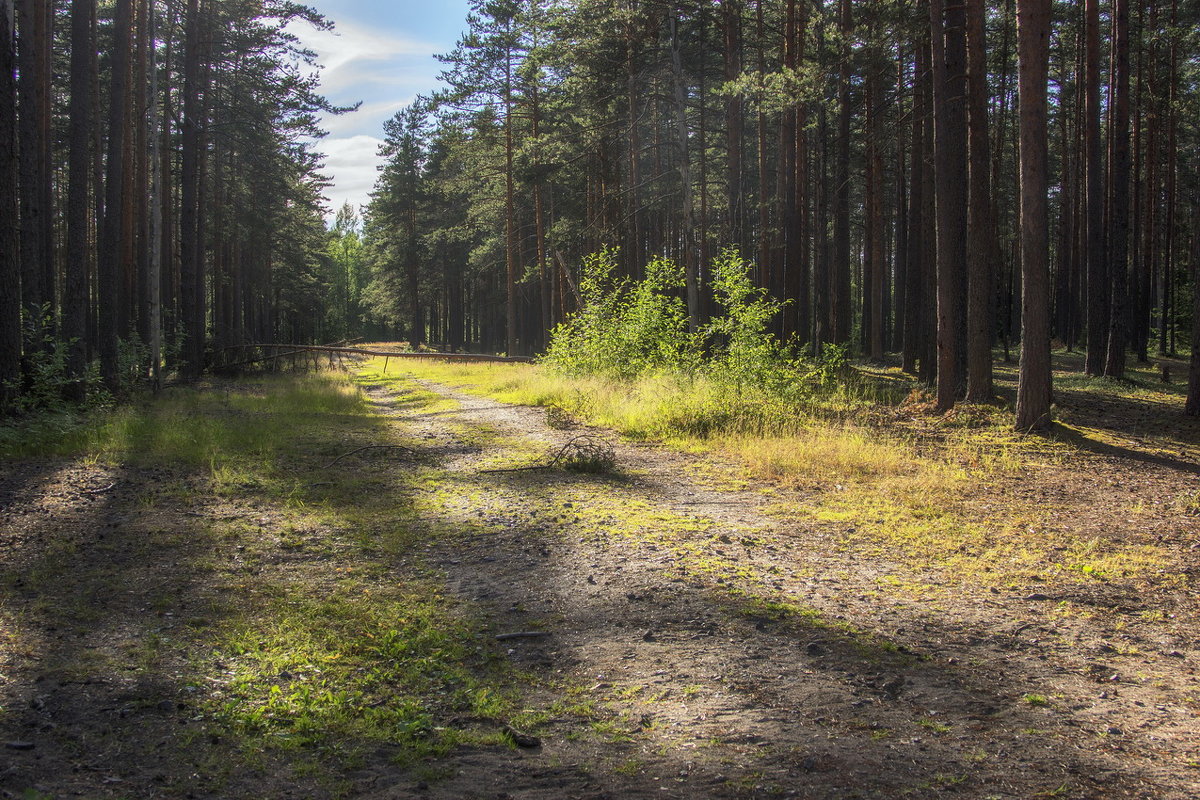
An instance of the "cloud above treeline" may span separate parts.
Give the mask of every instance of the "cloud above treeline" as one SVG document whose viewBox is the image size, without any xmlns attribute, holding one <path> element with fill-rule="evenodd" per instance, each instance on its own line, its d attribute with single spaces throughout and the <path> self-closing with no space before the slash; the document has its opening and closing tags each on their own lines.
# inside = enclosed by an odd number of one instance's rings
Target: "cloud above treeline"
<svg viewBox="0 0 1200 800">
<path fill-rule="evenodd" d="M 324 174 L 331 176 L 332 184 L 326 191 L 330 209 L 335 211 L 348 201 L 357 208 L 366 203 L 378 173 L 379 158 L 377 154 L 383 123 L 416 97 L 438 85 L 437 76 L 442 67 L 434 56 L 442 47 L 390 30 L 373 28 L 351 21 L 339 21 L 334 31 L 318 31 L 307 25 L 298 26 L 293 31 L 303 45 L 315 52 L 321 69 L 321 91 L 335 105 L 347 106 L 362 103 L 356 111 L 336 116 L 326 116 L 320 124 L 330 135 L 321 141 L 318 149 L 327 155 Z"/>
</svg>

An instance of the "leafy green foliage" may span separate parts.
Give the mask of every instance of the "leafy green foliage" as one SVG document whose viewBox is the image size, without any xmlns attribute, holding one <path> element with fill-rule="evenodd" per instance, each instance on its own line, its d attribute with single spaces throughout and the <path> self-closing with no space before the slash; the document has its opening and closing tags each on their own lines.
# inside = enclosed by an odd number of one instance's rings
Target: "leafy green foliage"
<svg viewBox="0 0 1200 800">
<path fill-rule="evenodd" d="M 749 266 L 734 248 L 726 248 L 712 266 L 714 296 L 725 312 L 722 316 L 715 317 L 705 330 L 706 338 L 715 343 L 708 370 L 723 382 L 738 388 L 749 385 L 762 384 L 778 387 L 786 384 L 793 375 L 793 365 L 786 355 L 783 346 L 769 330 L 770 323 L 781 311 L 784 304 L 769 298 L 765 289 L 755 287 L 750 278 Z"/>
<path fill-rule="evenodd" d="M 584 302 L 581 312 L 554 331 L 544 360 L 564 373 L 578 375 L 595 374 L 618 379 L 629 379 L 650 374 L 693 370 L 699 363 L 698 339 L 688 332 L 686 306 L 677 293 L 683 286 L 683 274 L 678 265 L 667 259 L 654 259 L 646 267 L 644 280 L 638 281 L 615 277 L 618 265 L 616 250 L 606 249 L 585 258 L 579 289 Z"/>
</svg>

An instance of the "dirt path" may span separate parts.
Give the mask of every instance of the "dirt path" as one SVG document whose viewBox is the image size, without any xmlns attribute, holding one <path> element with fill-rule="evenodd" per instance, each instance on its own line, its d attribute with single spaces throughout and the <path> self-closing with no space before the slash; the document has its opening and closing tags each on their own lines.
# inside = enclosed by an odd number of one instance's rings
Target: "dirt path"
<svg viewBox="0 0 1200 800">
<path fill-rule="evenodd" d="M 397 436 L 420 453 L 424 471 L 401 490 L 428 525 L 451 534 L 428 537 L 419 550 L 366 557 L 354 534 L 322 523 L 293 530 L 282 512 L 248 493 L 209 497 L 206 481 L 185 470 L 50 460 L 6 464 L 0 474 L 0 797 L 211 798 L 770 798 L 1188 798 L 1200 796 L 1200 680 L 1197 676 L 1197 518 L 1164 510 L 1169 499 L 1194 488 L 1194 474 L 1106 455 L 1084 455 L 1065 472 L 993 487 L 998 502 L 1015 497 L 1065 508 L 1063 526 L 1095 536 L 1157 537 L 1173 543 L 1178 580 L 1146 585 L 1096 580 L 991 589 L 908 572 L 897 553 L 862 546 L 845 524 L 795 513 L 813 503 L 812 495 L 746 481 L 737 466 L 568 424 L 543 410 L 505 405 L 426 383 L 423 388 L 453 401 L 427 406 L 405 402 L 406 387 L 364 387 Z M 415 570 L 456 597 L 485 649 L 512 665 L 523 700 L 522 728 L 540 740 L 536 747 L 465 746 L 415 770 L 395 765 L 391 748 L 369 751 L 343 772 L 315 775 L 269 753 L 249 753 L 213 733 L 208 714 L 229 687 L 232 658 L 212 652 L 212 633 L 259 589 L 296 580 L 337 588 L 331 573 L 365 569 L 381 587 Z M 616 472 L 487 471 L 540 463 L 581 432 L 608 442 L 615 452 Z M 346 464 L 347 508 L 417 468 L 397 457 Z M 495 721 L 456 716 L 437 725 L 495 727 Z M 1150 503 L 1155 513 L 1124 516 L 1133 501 Z"/>
<path fill-rule="evenodd" d="M 491 780 L 513 797 L 610 796 L 791 796 L 816 798 L 934 796 L 945 790 L 972 797 L 1193 797 L 1198 793 L 1196 720 L 1193 640 L 1079 620 L 1054 620 L 1045 613 L 1054 600 L 1036 593 L 952 592 L 930 603 L 896 601 L 879 590 L 887 565 L 843 552 L 836 528 L 788 524 L 766 511 L 805 498 L 720 485 L 724 464 L 606 436 L 616 451 L 619 476 L 597 477 L 554 471 L 480 474 L 481 467 L 532 460 L 529 453 L 550 453 L 579 432 L 549 428 L 544 410 L 510 406 L 424 384 L 459 401 L 459 410 L 405 421 L 421 428 L 463 490 L 445 501 L 445 513 L 456 521 L 485 528 L 465 546 L 440 549 L 436 557 L 455 592 L 485 609 L 496 633 L 542 630 L 546 637 L 511 640 L 508 655 L 540 684 L 528 703 L 551 710 L 540 749 L 500 763 L 485 755 L 455 759 L 459 774 L 431 790 L 435 796 L 463 797 Z M 1131 598 L 1098 597 L 1095 602 L 1120 605 Z"/>
</svg>

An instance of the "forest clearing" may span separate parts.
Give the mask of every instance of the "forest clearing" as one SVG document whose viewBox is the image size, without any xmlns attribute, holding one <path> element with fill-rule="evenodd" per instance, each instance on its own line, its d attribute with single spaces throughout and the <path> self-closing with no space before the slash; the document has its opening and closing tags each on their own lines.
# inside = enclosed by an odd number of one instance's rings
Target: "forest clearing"
<svg viewBox="0 0 1200 800">
<path fill-rule="evenodd" d="M 80 428 L 28 431 L 5 440 L 0 482 L 2 616 L 0 726 L 6 754 L 0 787 L 8 797 L 543 797 L 1087 797 L 1188 798 L 1200 791 L 1196 591 L 1200 429 L 1180 412 L 1182 387 L 1159 384 L 1147 370 L 1132 384 L 1059 386 L 1056 433 L 1018 437 L 997 408 L 961 406 L 957 415 L 932 415 L 906 405 L 829 400 L 824 423 L 781 437 L 647 436 L 653 412 L 635 409 L 664 386 L 609 396 L 528 365 L 401 363 L 372 359 L 342 371 L 218 379 L 96 415 Z M 584 434 L 606 459 L 540 466 Z M 896 370 L 878 370 L 871 381 L 896 380 Z"/>
<path fill-rule="evenodd" d="M 1200 797 L 1200 38 L 1198 0 L 920 0 L 441 0 L 0 0 L 0 799 L 515 798 L 1016 798 L 1183 800 Z"/>
</svg>

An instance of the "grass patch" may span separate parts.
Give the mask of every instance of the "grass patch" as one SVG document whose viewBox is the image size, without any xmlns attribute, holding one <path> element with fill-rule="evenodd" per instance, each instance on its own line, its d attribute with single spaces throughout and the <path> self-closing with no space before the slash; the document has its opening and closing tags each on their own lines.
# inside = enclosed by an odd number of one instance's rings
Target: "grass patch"
<svg viewBox="0 0 1200 800">
<path fill-rule="evenodd" d="M 101 544 L 137 560 L 95 560 L 71 538 L 53 541 L 17 572 L 0 574 L 0 583 L 40 594 L 30 607 L 52 630 L 80 624 L 103 630 L 109 610 L 95 598 L 118 596 L 155 613 L 137 615 L 140 634 L 124 633 L 114 647 L 82 650 L 54 668 L 55 674 L 93 679 L 108 672 L 127 668 L 186 697 L 204 733 L 178 743 L 202 762 L 247 764 L 282 759 L 297 775 L 323 780 L 331 763 L 346 767 L 383 751 L 396 763 L 417 765 L 465 742 L 504 746 L 500 722 L 519 715 L 517 681 L 469 608 L 457 604 L 442 592 L 441 576 L 424 561 L 428 544 L 459 529 L 435 517 L 424 521 L 415 501 L 427 484 L 443 481 L 445 473 L 420 460 L 405 461 L 390 450 L 368 452 L 330 468 L 336 456 L 367 445 L 405 441 L 404 429 L 375 411 L 359 387 L 340 372 L 263 377 L 174 388 L 156 397 L 73 421 L 69 435 L 52 440 L 44 425 L 2 440 L 8 455 L 59 455 L 130 472 L 129 482 L 139 480 L 141 467 L 164 480 L 145 481 L 144 497 Z M 397 391 L 397 402 L 412 413 L 437 413 L 455 405 L 413 385 Z"/>
<path fill-rule="evenodd" d="M 860 370 L 853 382 L 788 403 L 764 390 L 717 385 L 711 378 L 659 375 L 628 381 L 561 375 L 544 366 L 482 363 L 406 362 L 400 372 L 506 402 L 548 407 L 586 422 L 613 428 L 634 439 L 657 439 L 689 451 L 731 456 L 741 465 L 736 474 L 707 476 L 723 489 L 746 488 L 749 478 L 815 491 L 808 500 L 777 505 L 779 516 L 833 526 L 843 546 L 875 554 L 913 573 L 899 582 L 910 585 L 932 569 L 948 581 L 1017 586 L 1031 581 L 1133 579 L 1161 576 L 1171 562 L 1164 547 L 1096 541 L 1089 550 L 1065 539 L 1054 523 L 1063 510 L 1013 494 L 998 500 L 980 488 L 995 480 L 1024 481 L 1032 470 L 1065 468 L 1076 448 L 1072 443 L 1012 433 L 1009 411 L 998 405 L 961 405 L 949 414 L 936 416 L 926 412 L 927 398 L 896 368 Z M 1177 388 L 1159 389 L 1140 374 L 1132 381 L 1079 384 L 1086 393 L 1119 392 L 1125 399 L 1164 402 L 1177 396 Z M 1199 503 L 1183 497 L 1179 504 L 1190 509 Z M 623 518 L 637 518 L 637 509 L 626 509 Z"/>
<path fill-rule="evenodd" d="M 210 712 L 217 722 L 247 743 L 268 742 L 277 749 L 312 749 L 348 759 L 356 750 L 384 744 L 395 749 L 395 759 L 405 763 L 441 755 L 459 743 L 479 740 L 481 733 L 445 726 L 444 720 L 457 713 L 478 720 L 498 720 L 513 709 L 511 693 L 482 678 L 497 665 L 469 620 L 455 611 L 435 585 L 412 583 L 401 587 L 349 580 L 328 593 L 313 592 L 307 587 L 287 587 L 281 595 L 265 598 L 217 642 L 213 655 L 226 667 L 228 679 L 222 697 L 214 698 Z"/>
</svg>

